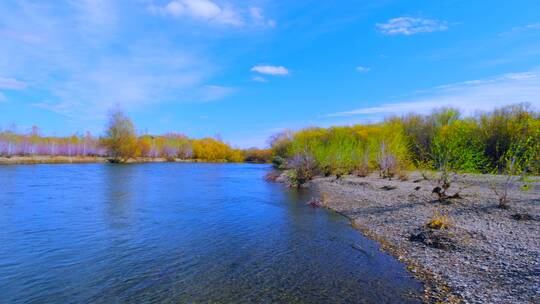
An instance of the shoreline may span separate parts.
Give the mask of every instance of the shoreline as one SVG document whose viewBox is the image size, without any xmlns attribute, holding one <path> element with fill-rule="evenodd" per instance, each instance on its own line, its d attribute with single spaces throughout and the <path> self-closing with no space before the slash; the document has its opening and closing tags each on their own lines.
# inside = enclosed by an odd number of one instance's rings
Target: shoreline
<svg viewBox="0 0 540 304">
<path fill-rule="evenodd" d="M 0 165 L 7 165 L 40 164 L 68 164 L 72 163 L 75 164 L 98 163 L 104 163 L 108 162 L 107 158 L 103 157 L 99 157 L 75 156 L 72 157 L 68 156 L 13 156 L 11 157 L 0 157 Z"/>
<path fill-rule="evenodd" d="M 21 165 L 44 164 L 80 164 L 103 163 L 110 163 L 109 158 L 103 157 L 64 156 L 14 156 L 12 157 L 0 157 L 0 165 Z M 130 159 L 124 163 L 128 164 L 135 163 L 163 163 L 167 162 L 184 163 L 228 163 L 225 161 L 212 161 L 212 162 L 196 159 L 174 159 L 174 160 L 163 158 L 157 158 L 137 157 L 139 158 Z"/>
<path fill-rule="evenodd" d="M 537 272 L 540 266 L 540 181 L 531 182 L 527 191 L 519 190 L 520 183 L 510 191 L 511 208 L 506 210 L 497 208 L 498 201 L 490 187 L 493 183 L 503 183 L 503 177 L 491 175 L 460 174 L 450 189 L 451 193 L 459 191 L 462 198 L 446 203 L 437 202 L 432 192 L 435 182 L 431 179 L 425 180 L 419 172 L 411 172 L 406 181 L 382 179 L 373 173 L 366 177 L 346 176 L 337 180 L 333 177 L 318 177 L 304 185 L 318 193 L 321 207 L 326 207 L 347 217 L 354 228 L 380 244 L 381 248 L 405 264 L 410 272 L 424 284 L 424 303 L 533 303 L 540 290 L 540 278 Z M 451 224 L 449 228 L 438 230 L 428 228 L 426 223 L 440 212 L 447 216 Z M 277 181 L 287 182 L 283 174 Z"/>
</svg>

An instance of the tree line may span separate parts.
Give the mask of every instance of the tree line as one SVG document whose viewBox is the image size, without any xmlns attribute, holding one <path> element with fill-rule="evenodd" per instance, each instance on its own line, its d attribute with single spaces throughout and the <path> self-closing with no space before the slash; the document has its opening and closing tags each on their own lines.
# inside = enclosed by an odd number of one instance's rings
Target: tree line
<svg viewBox="0 0 540 304">
<path fill-rule="evenodd" d="M 381 176 L 389 178 L 402 175 L 407 170 L 415 168 L 457 172 L 502 173 L 508 168 L 510 162 L 521 172 L 540 174 L 540 113 L 526 104 L 515 104 L 465 117 L 458 109 L 448 108 L 438 109 L 427 115 L 413 114 L 391 117 L 380 123 L 340 127 L 320 128 L 316 127 L 303 129 L 296 132 L 287 131 L 274 135 L 270 140 L 271 149 L 274 155 L 273 163 L 278 167 L 291 169 L 292 178 L 301 184 L 315 175 L 336 175 L 353 174 L 364 176 L 373 171 L 377 171 Z"/>
<path fill-rule="evenodd" d="M 272 156 L 269 150 L 265 150 L 253 148 L 243 150 L 234 148 L 217 138 L 192 139 L 182 134 L 176 133 L 169 133 L 162 135 L 138 135 L 133 121 L 121 111 L 111 111 L 104 136 L 96 137 L 89 133 L 83 135 L 77 134 L 65 137 L 42 136 L 38 127 L 32 127 L 31 131 L 25 134 L 17 132 L 15 126 L 0 132 L 0 156 L 4 157 L 23 156 L 62 156 L 107 157 L 113 162 L 123 162 L 137 158 L 164 158 L 168 160 L 194 160 L 216 162 L 270 162 Z"/>
<path fill-rule="evenodd" d="M 111 111 L 104 136 L 98 137 L 88 133 L 64 137 L 42 136 L 36 126 L 27 133 L 20 133 L 13 127 L 0 132 L 0 157 L 45 155 L 52 156 L 74 156 L 107 157 L 116 163 L 135 158 L 164 158 L 170 160 L 194 160 L 218 162 L 240 162 L 244 161 L 264 163 L 272 161 L 276 167 L 291 169 L 301 183 L 315 175 L 334 175 L 339 176 L 347 174 L 365 175 L 377 170 L 383 178 L 398 176 L 407 170 L 417 168 L 460 172 L 503 173 L 511 161 L 513 169 L 540 175 L 540 113 L 526 104 L 515 104 L 470 116 L 464 116 L 459 110 L 451 108 L 438 109 L 427 115 L 411 114 L 387 118 L 382 123 L 324 128 L 313 127 L 295 131 L 286 131 L 276 134 L 269 139 L 270 149 L 236 149 L 216 138 L 193 139 L 178 133 L 169 133 L 162 135 L 138 135 L 132 120 L 120 111 Z"/>
</svg>

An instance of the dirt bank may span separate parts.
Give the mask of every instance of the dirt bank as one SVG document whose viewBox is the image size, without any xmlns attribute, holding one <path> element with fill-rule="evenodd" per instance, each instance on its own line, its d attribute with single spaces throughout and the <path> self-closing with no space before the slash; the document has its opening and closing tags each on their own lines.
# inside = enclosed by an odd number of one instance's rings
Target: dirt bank
<svg viewBox="0 0 540 304">
<path fill-rule="evenodd" d="M 450 193 L 460 192 L 460 198 L 447 203 L 438 202 L 432 191 L 436 185 L 433 179 L 424 179 L 420 173 L 410 173 L 407 181 L 380 179 L 376 174 L 365 177 L 344 177 L 338 180 L 334 177 L 317 178 L 306 185 L 318 191 L 322 204 L 350 218 L 354 226 L 368 236 L 380 242 L 384 248 L 409 265 L 409 269 L 420 279 L 426 283 L 426 302 L 507 303 L 538 303 L 540 291 L 540 185 L 538 181 L 528 183 L 527 188 L 522 188 L 524 183 L 520 183 L 510 190 L 511 208 L 506 210 L 497 207 L 497 198 L 491 189 L 492 183 L 503 183 L 503 177 L 490 175 L 460 175 L 450 189 Z M 447 215 L 451 227 L 444 229 L 431 229 L 425 225 L 438 214 Z"/>
</svg>

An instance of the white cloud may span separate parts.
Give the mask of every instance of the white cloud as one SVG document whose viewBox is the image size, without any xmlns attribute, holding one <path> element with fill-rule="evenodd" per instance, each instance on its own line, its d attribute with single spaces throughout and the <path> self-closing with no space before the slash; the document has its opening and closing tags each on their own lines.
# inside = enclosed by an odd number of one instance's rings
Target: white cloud
<svg viewBox="0 0 540 304">
<path fill-rule="evenodd" d="M 469 81 L 440 86 L 434 88 L 417 94 L 418 96 L 400 102 L 388 103 L 378 106 L 361 108 L 349 111 L 335 113 L 327 115 L 327 117 L 347 117 L 360 115 L 378 119 L 381 119 L 389 115 L 397 115 L 412 112 L 423 113 L 427 113 L 435 108 L 447 106 L 456 107 L 462 110 L 467 114 L 471 114 L 478 110 L 491 110 L 496 107 L 499 107 L 515 103 L 521 103 L 526 102 L 536 107 L 540 107 L 540 68 L 528 72 L 520 73 L 510 73 L 487 79 Z"/>
<path fill-rule="evenodd" d="M 27 87 L 26 83 L 22 82 L 12 78 L 6 78 L 0 77 L 0 89 L 4 89 L 19 90 L 23 89 Z"/>
<path fill-rule="evenodd" d="M 356 67 L 356 69 L 357 71 L 363 73 L 368 72 L 372 69 L 371 68 L 362 66 L 360 66 Z"/>
<path fill-rule="evenodd" d="M 251 71 L 263 74 L 277 76 L 284 76 L 289 74 L 290 73 L 288 69 L 282 66 L 261 65 L 258 65 L 251 68 Z"/>
<path fill-rule="evenodd" d="M 420 33 L 424 33 L 440 31 L 444 31 L 448 29 L 448 26 L 446 22 L 433 19 L 427 19 L 411 17 L 400 17 L 398 18 L 394 18 L 389 20 L 385 23 L 377 23 L 376 25 L 379 29 L 384 35 L 411 35 Z"/>
<path fill-rule="evenodd" d="M 149 8 L 151 12 L 172 16 L 177 18 L 186 17 L 213 23 L 236 26 L 242 26 L 245 22 L 240 13 L 232 7 L 220 6 L 215 2 L 208 0 L 174 0 L 171 1 L 163 7 L 152 5 Z"/>
<path fill-rule="evenodd" d="M 259 82 L 264 83 L 268 82 L 266 78 L 259 76 L 254 76 L 256 77 L 252 77 L 252 80 L 256 82 Z"/>
</svg>

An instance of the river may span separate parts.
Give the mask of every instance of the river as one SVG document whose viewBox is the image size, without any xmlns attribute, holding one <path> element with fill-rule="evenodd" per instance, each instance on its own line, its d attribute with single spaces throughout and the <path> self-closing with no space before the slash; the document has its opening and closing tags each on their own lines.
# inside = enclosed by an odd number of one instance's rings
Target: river
<svg viewBox="0 0 540 304">
<path fill-rule="evenodd" d="M 106 164 L 22 165 L 0 166 L 0 302 L 5 303 L 251 303 L 418 303 L 423 288 L 396 259 L 380 251 L 376 243 L 364 237 L 350 226 L 347 219 L 331 211 L 305 205 L 312 195 L 306 190 L 289 189 L 280 184 L 266 182 L 263 177 L 271 168 L 266 165 L 242 164 L 205 164 L 153 163 L 121 165 Z"/>
</svg>

